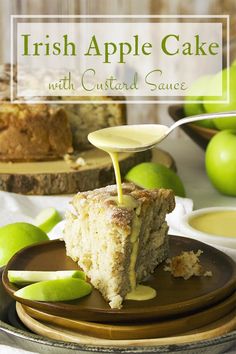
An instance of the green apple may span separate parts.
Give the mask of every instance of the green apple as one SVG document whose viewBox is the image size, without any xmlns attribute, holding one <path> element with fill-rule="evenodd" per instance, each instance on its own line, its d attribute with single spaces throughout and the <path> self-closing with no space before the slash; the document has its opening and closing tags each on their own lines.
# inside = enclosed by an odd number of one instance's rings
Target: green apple
<svg viewBox="0 0 236 354">
<path fill-rule="evenodd" d="M 232 66 L 236 66 L 236 59 L 234 59 L 231 65 Z"/>
<path fill-rule="evenodd" d="M 68 301 L 83 297 L 91 293 L 93 287 L 88 283 L 81 279 L 71 278 L 67 279 L 61 279 L 45 281 L 40 282 L 29 285 L 18 290 L 14 294 L 15 296 L 26 299 L 37 301 L 49 301 L 53 302 L 62 301 Z"/>
<path fill-rule="evenodd" d="M 221 100 L 227 100 L 227 74 L 229 70 L 230 84 L 229 88 L 230 92 L 230 103 L 205 103 L 204 105 L 206 112 L 210 113 L 219 112 L 230 111 L 236 110 L 236 66 L 231 66 L 229 69 L 227 68 L 215 75 L 212 79 L 210 83 L 209 90 L 210 91 L 215 87 L 220 87 L 222 78 L 222 96 L 204 96 L 204 100 L 218 101 Z M 221 118 L 213 119 L 215 125 L 217 129 L 221 130 L 228 129 L 236 129 L 236 116 L 231 118 Z"/>
<path fill-rule="evenodd" d="M 201 77 L 194 82 L 190 87 L 187 92 L 187 96 L 185 96 L 184 111 L 186 116 L 198 115 L 201 114 L 205 113 L 205 109 L 202 103 L 188 103 L 188 101 L 203 101 L 203 97 L 207 92 L 207 87 L 212 77 L 213 76 L 207 75 Z M 203 127 L 210 128 L 215 128 L 215 126 L 213 120 L 209 119 L 205 119 L 198 122 L 193 123 L 195 124 Z"/>
<path fill-rule="evenodd" d="M 56 209 L 51 207 L 43 210 L 36 216 L 35 220 L 35 224 L 41 229 L 47 233 L 58 223 L 62 220 L 62 219 L 60 215 Z"/>
<path fill-rule="evenodd" d="M 4 226 L 0 228 L 0 266 L 5 265 L 14 254 L 21 249 L 27 246 L 37 243 L 49 240 L 47 234 L 36 226 L 26 223 L 16 222 L 18 223 L 9 224 Z"/>
<path fill-rule="evenodd" d="M 43 281 L 60 279 L 73 278 L 80 278 L 86 281 L 86 277 L 84 272 L 76 270 L 60 271 L 25 271 L 9 270 L 8 273 L 8 278 L 10 282 L 21 285 L 24 284 L 28 284 Z"/>
<path fill-rule="evenodd" d="M 224 194 L 232 196 L 236 196 L 236 130 L 225 130 L 216 134 L 210 141 L 207 147 L 206 152 L 205 158 L 206 170 L 210 180 L 216 189 L 220 192 Z"/>
<path fill-rule="evenodd" d="M 125 180 L 132 182 L 138 186 L 149 189 L 164 188 L 168 189 L 172 189 L 177 196 L 185 197 L 185 190 L 182 182 L 177 174 L 173 171 L 160 163 L 145 162 L 137 165 L 132 168 L 128 172 L 125 177 Z"/>
</svg>

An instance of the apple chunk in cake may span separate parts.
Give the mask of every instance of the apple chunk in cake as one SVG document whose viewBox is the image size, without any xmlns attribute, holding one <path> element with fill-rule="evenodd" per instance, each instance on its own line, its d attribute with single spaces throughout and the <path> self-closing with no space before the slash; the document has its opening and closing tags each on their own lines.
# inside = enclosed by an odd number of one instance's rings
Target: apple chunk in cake
<svg viewBox="0 0 236 354">
<path fill-rule="evenodd" d="M 67 213 L 64 234 L 67 255 L 77 262 L 90 279 L 93 286 L 99 290 L 112 308 L 121 308 L 125 296 L 131 291 L 143 280 L 154 271 L 157 265 L 168 257 L 168 240 L 167 235 L 168 227 L 164 217 L 175 208 L 173 191 L 163 189 L 155 190 L 146 190 L 140 189 L 131 184 L 123 184 L 123 205 L 117 205 L 117 189 L 115 185 L 86 192 L 79 193 L 72 199 L 73 211 Z"/>
</svg>

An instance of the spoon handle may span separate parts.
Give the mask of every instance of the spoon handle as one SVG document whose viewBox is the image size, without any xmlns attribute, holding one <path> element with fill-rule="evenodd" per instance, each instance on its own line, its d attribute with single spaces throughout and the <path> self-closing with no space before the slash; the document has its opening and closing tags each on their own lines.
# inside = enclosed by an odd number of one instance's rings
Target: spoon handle
<svg viewBox="0 0 236 354">
<path fill-rule="evenodd" d="M 206 119 L 224 118 L 231 117 L 236 117 L 236 111 L 229 111 L 227 112 L 209 113 L 198 115 L 183 118 L 177 121 L 169 128 L 168 133 L 168 134 L 177 127 L 183 124 L 185 124 L 189 123 Z"/>
</svg>

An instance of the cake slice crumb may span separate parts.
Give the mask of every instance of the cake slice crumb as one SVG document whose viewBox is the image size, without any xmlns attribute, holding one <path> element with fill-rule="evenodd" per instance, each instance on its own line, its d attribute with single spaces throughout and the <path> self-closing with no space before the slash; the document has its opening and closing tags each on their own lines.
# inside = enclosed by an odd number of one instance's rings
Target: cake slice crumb
<svg viewBox="0 0 236 354">
<path fill-rule="evenodd" d="M 185 279 L 186 280 L 192 277 L 193 276 L 206 276 L 210 277 L 212 276 L 212 272 L 208 270 L 209 271 L 204 271 L 203 266 L 201 265 L 199 257 L 203 252 L 202 250 L 198 250 L 195 254 L 194 251 L 182 251 L 181 254 L 171 258 L 168 258 L 166 261 L 167 265 L 164 268 L 165 271 L 169 271 L 175 277 L 181 277 Z"/>
</svg>

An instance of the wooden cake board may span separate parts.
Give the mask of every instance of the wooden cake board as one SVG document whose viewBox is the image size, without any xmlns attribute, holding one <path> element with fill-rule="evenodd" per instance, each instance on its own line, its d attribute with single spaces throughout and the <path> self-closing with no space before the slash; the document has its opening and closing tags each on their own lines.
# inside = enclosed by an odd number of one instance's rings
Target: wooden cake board
<svg viewBox="0 0 236 354">
<path fill-rule="evenodd" d="M 69 162 L 62 159 L 53 161 L 31 162 L 0 162 L 0 190 L 17 193 L 33 195 L 44 195 L 73 194 L 82 191 L 98 188 L 115 183 L 113 168 L 109 155 L 101 150 L 96 149 L 80 152 L 79 156 L 85 162 L 85 166 L 77 165 Z M 122 176 L 126 174 L 129 169 L 139 163 L 151 160 L 152 154 L 150 150 L 137 153 L 124 153 L 120 154 L 120 164 Z M 154 162 L 159 162 L 170 168 L 175 168 L 175 163 L 172 157 L 166 152 L 160 149 L 153 149 Z"/>
</svg>

